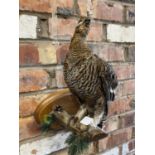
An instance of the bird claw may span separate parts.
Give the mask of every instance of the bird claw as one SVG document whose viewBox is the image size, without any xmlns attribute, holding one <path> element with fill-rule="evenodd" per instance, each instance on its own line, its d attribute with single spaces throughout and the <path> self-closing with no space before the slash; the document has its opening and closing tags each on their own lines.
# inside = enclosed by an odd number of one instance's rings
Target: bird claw
<svg viewBox="0 0 155 155">
<path fill-rule="evenodd" d="M 55 109 L 54 107 L 54 111 L 58 112 L 62 112 L 63 111 L 63 107 L 59 105 L 56 105 Z"/>
</svg>

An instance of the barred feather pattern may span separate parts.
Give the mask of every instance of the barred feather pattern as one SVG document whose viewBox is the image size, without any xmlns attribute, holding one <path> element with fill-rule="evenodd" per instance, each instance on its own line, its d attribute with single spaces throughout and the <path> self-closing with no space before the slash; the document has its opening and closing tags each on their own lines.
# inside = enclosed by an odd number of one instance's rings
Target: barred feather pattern
<svg viewBox="0 0 155 155">
<path fill-rule="evenodd" d="M 86 19 L 84 19 L 83 22 L 76 27 L 75 32 L 71 40 L 70 47 L 70 51 L 67 55 L 64 64 L 64 77 L 67 84 L 72 93 L 77 97 L 81 103 L 82 104 L 86 104 L 87 106 L 89 115 L 94 117 L 103 113 L 107 115 L 108 108 L 107 103 L 110 99 L 110 90 L 111 88 L 115 88 L 117 85 L 117 78 L 111 66 L 105 61 L 101 59 L 96 55 L 93 54 L 91 50 L 87 45 L 85 41 L 85 39 L 89 29 L 89 26 L 85 24 Z"/>
</svg>

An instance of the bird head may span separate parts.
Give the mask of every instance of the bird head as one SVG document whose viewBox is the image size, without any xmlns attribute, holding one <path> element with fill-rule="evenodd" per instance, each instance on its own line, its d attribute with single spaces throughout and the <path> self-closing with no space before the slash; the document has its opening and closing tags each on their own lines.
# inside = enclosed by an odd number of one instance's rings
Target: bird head
<svg viewBox="0 0 155 155">
<path fill-rule="evenodd" d="M 85 38 L 87 35 L 89 31 L 90 25 L 90 21 L 91 21 L 89 17 L 81 17 L 78 23 L 78 24 L 75 29 L 75 33 L 80 35 L 80 36 Z"/>
</svg>

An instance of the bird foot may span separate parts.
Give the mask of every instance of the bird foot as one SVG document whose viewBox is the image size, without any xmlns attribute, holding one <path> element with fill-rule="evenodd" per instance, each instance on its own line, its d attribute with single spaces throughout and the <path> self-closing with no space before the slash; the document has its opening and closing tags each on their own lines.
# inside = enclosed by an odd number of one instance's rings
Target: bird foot
<svg viewBox="0 0 155 155">
<path fill-rule="evenodd" d="M 54 109 L 54 111 L 58 112 L 62 112 L 63 111 L 63 107 L 59 105 L 56 105 Z"/>
</svg>

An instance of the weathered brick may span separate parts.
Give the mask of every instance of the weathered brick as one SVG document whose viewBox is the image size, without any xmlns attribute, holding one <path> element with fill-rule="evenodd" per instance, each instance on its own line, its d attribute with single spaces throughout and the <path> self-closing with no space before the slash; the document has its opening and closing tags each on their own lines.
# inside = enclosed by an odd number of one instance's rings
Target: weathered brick
<svg viewBox="0 0 155 155">
<path fill-rule="evenodd" d="M 109 139 L 107 144 L 107 148 L 111 148 L 115 146 L 123 143 L 126 142 L 132 138 L 132 128 L 125 128 L 127 129 L 122 129 L 117 131 L 113 133 L 112 134 Z"/>
<path fill-rule="evenodd" d="M 122 89 L 123 85 L 122 87 L 123 83 L 123 82 L 118 81 L 118 85 L 115 91 L 115 99 L 118 99 L 122 97 Z"/>
<path fill-rule="evenodd" d="M 132 113 L 126 114 L 120 116 L 120 122 L 121 128 L 125 128 L 131 126 L 133 126 L 135 122 L 135 115 L 133 111 Z"/>
<path fill-rule="evenodd" d="M 42 64 L 56 64 L 57 60 L 56 62 L 56 46 L 55 46 L 50 43 L 42 42 L 43 43 L 39 43 L 38 46 L 39 58 L 39 62 Z"/>
<path fill-rule="evenodd" d="M 75 14 L 76 14 L 73 10 L 75 9 L 65 8 L 57 7 L 56 13 L 57 15 L 62 17 L 67 18 Z"/>
<path fill-rule="evenodd" d="M 119 97 L 130 95 L 134 95 L 135 91 L 135 83 L 134 79 L 131 80 L 119 81 L 118 88 L 117 86 L 116 93 L 116 98 L 121 98 Z"/>
<path fill-rule="evenodd" d="M 72 8 L 74 3 L 74 1 L 72 0 L 56 0 L 56 5 L 57 7 L 68 8 Z"/>
<path fill-rule="evenodd" d="M 76 13 L 74 11 L 74 7 L 75 5 L 74 6 L 75 1 L 69 0 L 57 0 L 53 2 L 54 6 L 53 4 L 53 13 L 56 12 L 54 13 L 58 15 L 66 18 Z"/>
<path fill-rule="evenodd" d="M 78 5 L 78 8 L 76 9 L 79 9 L 79 14 L 82 16 L 87 16 L 87 5 L 88 1 L 84 0 L 79 0 L 77 1 Z"/>
<path fill-rule="evenodd" d="M 107 146 L 108 141 L 110 137 L 111 136 L 108 136 L 104 138 L 100 140 L 99 139 L 98 150 L 100 152 L 102 152 L 108 149 Z"/>
<path fill-rule="evenodd" d="M 30 138 L 35 137 L 41 134 L 41 131 L 39 126 L 36 122 L 33 116 L 32 117 L 22 118 L 20 118 L 19 123 L 19 132 L 20 130 L 19 134 L 20 140 L 24 140 Z"/>
<path fill-rule="evenodd" d="M 31 65 L 38 64 L 39 62 L 39 56 L 37 47 L 33 44 L 20 44 L 19 55 L 19 61 L 20 65 Z"/>
<path fill-rule="evenodd" d="M 20 0 L 19 4 L 20 8 L 20 10 L 34 11 L 39 12 L 50 13 L 55 12 L 57 7 L 66 8 L 72 8 L 73 4 L 73 1 L 71 0 L 54 0 L 56 1 L 52 0 L 32 0 L 34 1 L 28 0 Z"/>
<path fill-rule="evenodd" d="M 31 155 L 33 151 L 34 152 L 38 154 L 38 155 L 42 155 L 51 154 L 53 152 L 66 148 L 66 146 L 67 146 L 65 142 L 67 137 L 68 137 L 70 133 L 68 132 L 67 132 L 62 131 L 58 133 L 53 135 L 50 135 L 46 137 L 41 137 L 40 139 L 30 142 L 25 143 L 20 146 L 20 155 Z"/>
<path fill-rule="evenodd" d="M 33 114 L 34 114 L 35 111 L 37 107 L 41 102 L 42 100 L 48 96 L 48 94 L 40 94 L 36 95 L 22 96 L 20 96 L 19 101 L 19 113 L 20 117 L 24 117 L 29 116 Z"/>
<path fill-rule="evenodd" d="M 134 26 L 127 26 L 127 27 L 119 25 L 113 24 L 108 24 L 107 27 L 107 39 L 112 42 L 135 42 L 135 37 L 134 35 L 135 31 L 134 33 L 135 29 Z"/>
<path fill-rule="evenodd" d="M 106 27 L 104 26 L 100 23 L 93 23 L 95 22 L 91 23 L 90 28 L 90 30 L 88 34 L 87 39 L 89 41 L 101 41 L 106 39 Z"/>
<path fill-rule="evenodd" d="M 129 6 L 127 7 L 126 8 L 126 22 L 129 23 L 133 23 L 134 25 L 135 21 L 135 7 L 133 6 Z"/>
<path fill-rule="evenodd" d="M 57 49 L 56 53 L 57 59 L 57 63 L 59 64 L 63 64 L 67 53 L 69 52 L 69 44 L 61 44 Z"/>
<path fill-rule="evenodd" d="M 113 65 L 113 68 L 116 73 L 118 79 L 120 80 L 134 78 L 135 74 L 135 69 L 133 64 L 129 64 L 123 63 L 125 64 L 119 64 Z"/>
<path fill-rule="evenodd" d="M 131 140 L 128 144 L 129 151 L 131 151 L 135 149 L 135 140 Z"/>
<path fill-rule="evenodd" d="M 50 18 L 49 21 L 49 32 L 50 38 L 57 39 L 59 39 L 70 40 L 73 35 L 74 31 L 78 21 L 77 19 L 70 18 L 64 19 L 66 18 L 59 18 L 55 17 L 57 18 Z M 90 26 L 90 30 L 88 34 L 87 40 L 90 41 L 101 41 L 106 39 L 106 27 L 99 23 L 92 22 Z"/>
<path fill-rule="evenodd" d="M 120 129 L 126 128 L 134 125 L 134 112 L 127 112 L 129 113 L 124 113 L 118 116 L 114 116 L 110 117 L 105 121 L 104 122 L 102 127 L 104 130 L 105 131 L 109 133 L 114 131 Z"/>
<path fill-rule="evenodd" d="M 37 37 L 36 29 L 37 27 L 37 18 L 36 16 L 26 15 L 20 15 L 19 20 L 19 38 L 25 38 L 36 39 Z"/>
<path fill-rule="evenodd" d="M 77 20 L 73 19 L 69 18 L 71 19 L 58 18 L 56 17 L 54 18 L 50 18 L 49 21 L 49 32 L 50 38 L 55 39 L 62 39 L 69 40 L 72 36 L 74 32 L 75 27 L 77 24 Z"/>
<path fill-rule="evenodd" d="M 110 104 L 109 103 L 109 107 L 108 110 L 109 108 L 108 115 L 109 116 L 110 116 L 118 114 L 129 111 L 132 109 L 132 102 L 133 98 L 131 97 L 124 97 L 126 98 L 118 99 L 114 101 Z"/>
<path fill-rule="evenodd" d="M 94 54 L 98 55 L 101 59 L 108 61 L 124 61 L 124 48 L 121 46 L 113 44 L 101 43 L 97 43 L 99 44 L 89 44 L 89 46 L 92 50 Z"/>
<path fill-rule="evenodd" d="M 53 45 L 49 42 L 37 42 L 35 43 L 21 43 L 20 46 L 20 65 L 22 66 L 37 65 L 41 64 L 43 65 L 52 64 L 56 64 L 57 60 L 56 59 L 56 47 L 57 49 L 56 45 Z"/>
<path fill-rule="evenodd" d="M 33 0 L 20 0 L 19 3 L 20 10 L 34 11 L 38 12 L 42 12 L 51 13 L 52 11 L 52 7 L 53 3 L 51 2 L 54 0 L 38 0 L 40 1 L 36 0 L 31 1 Z"/>
<path fill-rule="evenodd" d="M 131 46 L 127 47 L 124 53 L 125 57 L 125 61 L 130 62 L 135 62 L 135 46 Z"/>
<path fill-rule="evenodd" d="M 116 146 L 126 142 L 130 140 L 131 138 L 132 140 L 132 135 L 133 129 L 131 128 L 125 128 L 127 129 L 123 129 L 115 131 L 109 135 L 106 139 L 100 140 L 99 141 L 99 152 L 102 152 L 106 150 L 104 149 L 110 149 Z"/>
<path fill-rule="evenodd" d="M 123 96 L 128 95 L 134 95 L 135 91 L 135 80 L 126 80 L 128 81 L 124 81 L 122 85 L 122 94 Z"/>
<path fill-rule="evenodd" d="M 109 20 L 107 21 L 112 21 L 123 22 L 124 18 L 123 20 L 123 12 L 124 10 L 122 5 L 120 4 L 113 3 L 109 2 L 106 2 L 102 0 L 97 0 L 99 1 L 94 2 L 94 10 L 93 17 L 100 19 Z"/>
<path fill-rule="evenodd" d="M 56 80 L 57 86 L 58 88 L 62 88 L 67 87 L 67 86 L 64 80 L 63 69 L 63 67 L 61 66 L 57 66 L 56 71 Z"/>
<path fill-rule="evenodd" d="M 49 87 L 51 89 L 52 87 L 52 89 L 57 87 L 57 83 L 56 79 L 57 81 L 56 76 L 56 66 L 52 66 L 54 67 L 47 68 L 45 69 L 47 73 L 48 73 L 50 77 L 48 85 L 48 89 Z"/>
<path fill-rule="evenodd" d="M 20 72 L 20 89 L 19 87 L 20 92 L 26 92 L 33 91 L 42 90 L 47 88 L 47 85 L 49 81 L 49 76 L 46 71 L 45 71 L 41 69 L 21 69 Z"/>
<path fill-rule="evenodd" d="M 119 117 L 117 116 L 109 118 L 103 123 L 103 129 L 107 132 L 111 132 L 120 128 L 119 125 Z"/>
<path fill-rule="evenodd" d="M 39 38 L 48 38 L 49 36 L 49 32 L 48 27 L 49 29 L 48 22 L 48 18 L 46 17 L 38 17 L 37 32 L 38 39 Z"/>
</svg>

